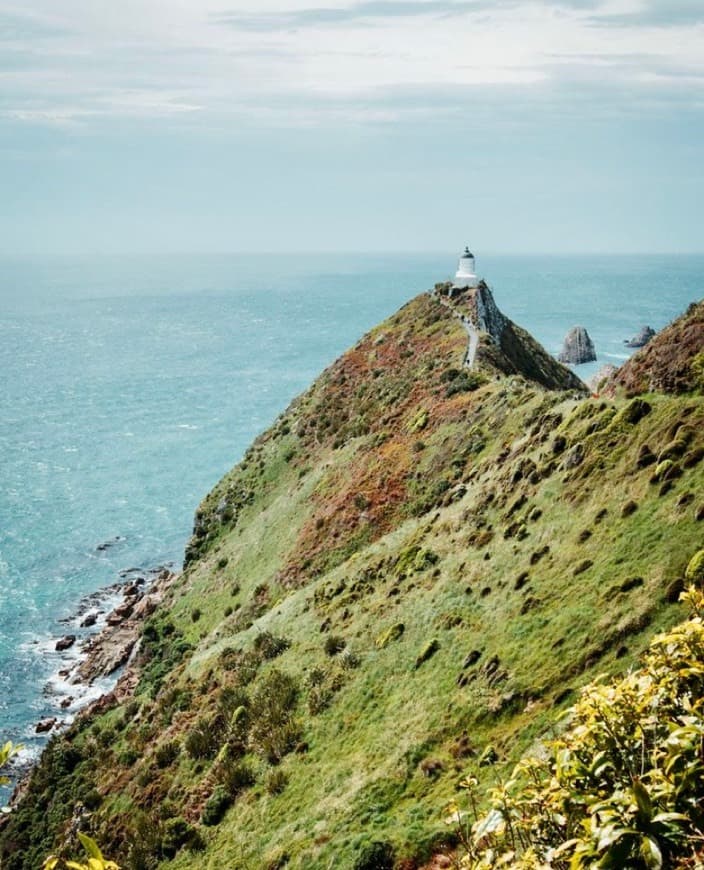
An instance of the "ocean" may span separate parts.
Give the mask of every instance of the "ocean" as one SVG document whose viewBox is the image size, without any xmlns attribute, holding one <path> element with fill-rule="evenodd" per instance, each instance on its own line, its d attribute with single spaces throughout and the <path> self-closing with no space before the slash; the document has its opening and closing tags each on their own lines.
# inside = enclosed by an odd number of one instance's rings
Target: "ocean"
<svg viewBox="0 0 704 870">
<path fill-rule="evenodd" d="M 451 252 L 434 255 L 167 256 L 0 258 L 0 740 L 22 741 L 29 756 L 37 753 L 46 738 L 33 733 L 37 720 L 62 714 L 46 683 L 63 661 L 54 651 L 55 639 L 68 632 L 82 600 L 117 581 L 121 570 L 180 563 L 196 507 L 203 496 L 240 457 L 250 442 L 332 361 L 366 331 L 410 298 L 455 272 L 455 256 Z M 584 379 L 608 362 L 618 365 L 630 355 L 623 343 L 645 323 L 658 330 L 704 293 L 704 256 L 550 257 L 488 256 L 477 259 L 477 271 L 488 280 L 500 308 L 556 354 L 569 327 L 585 325 L 596 345 L 599 362 L 576 368 Z"/>
</svg>

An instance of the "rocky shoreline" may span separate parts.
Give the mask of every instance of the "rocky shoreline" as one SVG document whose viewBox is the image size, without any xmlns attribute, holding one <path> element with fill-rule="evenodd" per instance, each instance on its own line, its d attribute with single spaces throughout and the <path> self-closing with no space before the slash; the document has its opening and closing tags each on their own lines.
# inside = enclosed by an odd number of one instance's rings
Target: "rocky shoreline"
<svg viewBox="0 0 704 870">
<path fill-rule="evenodd" d="M 154 611 L 169 588 L 179 575 L 171 563 L 148 569 L 130 568 L 120 572 L 118 582 L 93 593 L 82 600 L 74 614 L 60 621 L 68 633 L 44 642 L 34 641 L 40 655 L 58 655 L 59 667 L 44 686 L 43 693 L 55 711 L 39 719 L 32 728 L 35 735 L 48 738 L 68 727 L 76 718 L 124 697 L 136 687 L 138 675 L 130 665 L 137 651 L 143 623 Z M 8 773 L 14 786 L 10 807 L 18 801 L 31 771 L 38 759 L 38 754 L 22 752 L 12 762 Z"/>
<path fill-rule="evenodd" d="M 49 680 L 44 690 L 45 695 L 49 695 L 58 707 L 57 716 L 44 717 L 35 726 L 35 734 L 51 733 L 69 724 L 77 714 L 112 690 L 115 683 L 119 682 L 120 672 L 129 662 L 137 647 L 142 624 L 154 611 L 168 588 L 177 576 L 169 564 L 146 570 L 133 568 L 120 572 L 120 581 L 87 597 L 73 616 L 63 621 L 73 631 L 51 641 L 55 652 L 66 653 L 61 662 L 62 666 Z M 60 711 L 66 711 L 65 719 L 60 717 Z M 83 629 L 82 638 L 75 632 Z M 86 635 L 85 629 L 92 629 Z"/>
</svg>

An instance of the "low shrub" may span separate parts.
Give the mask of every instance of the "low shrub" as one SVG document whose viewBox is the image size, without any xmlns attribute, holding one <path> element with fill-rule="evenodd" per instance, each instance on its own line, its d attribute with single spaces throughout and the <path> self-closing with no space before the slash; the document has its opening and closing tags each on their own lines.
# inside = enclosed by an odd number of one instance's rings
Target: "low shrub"
<svg viewBox="0 0 704 870">
<path fill-rule="evenodd" d="M 201 717 L 188 733 L 184 743 L 185 748 L 190 757 L 196 760 L 213 758 L 217 753 L 224 738 L 224 723 L 221 717 Z"/>
<path fill-rule="evenodd" d="M 395 859 L 395 851 L 393 845 L 387 841 L 374 841 L 363 846 L 353 866 L 355 870 L 393 870 Z"/>
<path fill-rule="evenodd" d="M 277 657 L 290 647 L 290 642 L 285 638 L 275 636 L 267 631 L 263 631 L 255 637 L 254 645 L 254 649 L 265 659 L 269 660 Z"/>
<path fill-rule="evenodd" d="M 446 398 L 450 398 L 455 395 L 468 392 L 473 392 L 486 383 L 486 378 L 477 372 L 462 370 L 448 385 L 445 392 Z"/>
<path fill-rule="evenodd" d="M 241 792 L 250 787 L 256 782 L 256 777 L 251 767 L 247 762 L 239 760 L 231 755 L 227 755 L 225 759 L 219 764 L 216 773 L 216 778 L 218 782 L 231 797 L 234 800 Z"/>
<path fill-rule="evenodd" d="M 128 768 L 133 766 L 140 758 L 140 754 L 134 747 L 128 747 L 119 754 L 117 758 L 118 763 L 123 767 Z"/>
<path fill-rule="evenodd" d="M 250 742 L 254 749 L 259 752 L 272 764 L 278 763 L 286 754 L 294 749 L 301 736 L 301 726 L 296 716 L 299 688 L 293 677 L 277 669 L 272 669 L 259 679 L 252 692 L 250 706 L 251 722 L 249 736 Z"/>
<path fill-rule="evenodd" d="M 164 825 L 161 844 L 161 851 L 166 858 L 173 858 L 181 848 L 187 847 L 194 849 L 202 848 L 203 844 L 197 829 L 180 816 L 177 816 L 166 821 Z"/>
<path fill-rule="evenodd" d="M 328 635 L 324 642 L 324 650 L 327 656 L 332 657 L 343 651 L 346 645 L 346 641 L 341 636 L 335 635 Z"/>
<path fill-rule="evenodd" d="M 158 746 L 155 753 L 155 757 L 156 763 L 159 768 L 165 768 L 171 765 L 179 755 L 181 747 L 180 742 L 176 740 L 172 740 Z"/>
<path fill-rule="evenodd" d="M 202 814 L 201 820 L 204 825 L 209 826 L 213 826 L 218 825 L 233 802 L 232 796 L 228 790 L 222 786 L 217 786 L 205 804 Z"/>
<path fill-rule="evenodd" d="M 288 776 L 284 771 L 279 768 L 274 768 L 269 771 L 266 778 L 266 789 L 269 794 L 273 796 L 282 793 L 285 789 L 288 783 Z"/>
<path fill-rule="evenodd" d="M 307 702 L 310 715 L 317 715 L 329 707 L 333 699 L 333 691 L 328 687 L 324 685 L 315 685 L 310 688 L 308 693 Z"/>
<path fill-rule="evenodd" d="M 342 652 L 339 659 L 340 665 L 346 670 L 352 670 L 357 668 L 361 663 L 361 657 L 347 646 Z"/>
</svg>

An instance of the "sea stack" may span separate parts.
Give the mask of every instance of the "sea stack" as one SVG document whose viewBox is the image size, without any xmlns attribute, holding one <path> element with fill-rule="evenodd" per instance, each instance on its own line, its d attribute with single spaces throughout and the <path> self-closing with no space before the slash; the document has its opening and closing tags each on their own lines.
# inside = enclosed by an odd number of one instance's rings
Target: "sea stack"
<svg viewBox="0 0 704 870">
<path fill-rule="evenodd" d="M 650 326 L 646 325 L 641 327 L 638 333 L 629 340 L 625 340 L 624 343 L 628 348 L 640 348 L 645 346 L 656 334 L 656 333 Z"/>
<path fill-rule="evenodd" d="M 580 326 L 575 326 L 569 330 L 564 340 L 562 350 L 558 356 L 558 360 L 563 363 L 576 365 L 596 361 L 596 352 L 592 341 L 584 327 Z"/>
</svg>

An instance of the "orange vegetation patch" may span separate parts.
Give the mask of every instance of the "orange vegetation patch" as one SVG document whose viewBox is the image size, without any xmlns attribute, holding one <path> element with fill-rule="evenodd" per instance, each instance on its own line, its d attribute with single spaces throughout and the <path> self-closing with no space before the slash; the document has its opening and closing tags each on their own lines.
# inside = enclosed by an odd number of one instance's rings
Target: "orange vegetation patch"
<svg viewBox="0 0 704 870">
<path fill-rule="evenodd" d="M 306 411 L 302 429 L 304 438 L 315 444 L 340 448 L 357 438 L 356 450 L 347 463 L 330 468 L 314 494 L 311 514 L 292 550 L 297 556 L 282 573 L 288 581 L 299 580 L 303 574 L 319 574 L 351 555 L 355 550 L 382 536 L 396 525 L 409 502 L 409 489 L 416 474 L 422 442 L 443 425 L 466 417 L 468 407 L 476 400 L 472 393 L 447 396 L 446 372 L 460 368 L 468 339 L 463 329 L 437 301 L 422 296 L 361 341 L 328 370 Z M 422 325 L 409 330 L 409 316 Z"/>
</svg>

